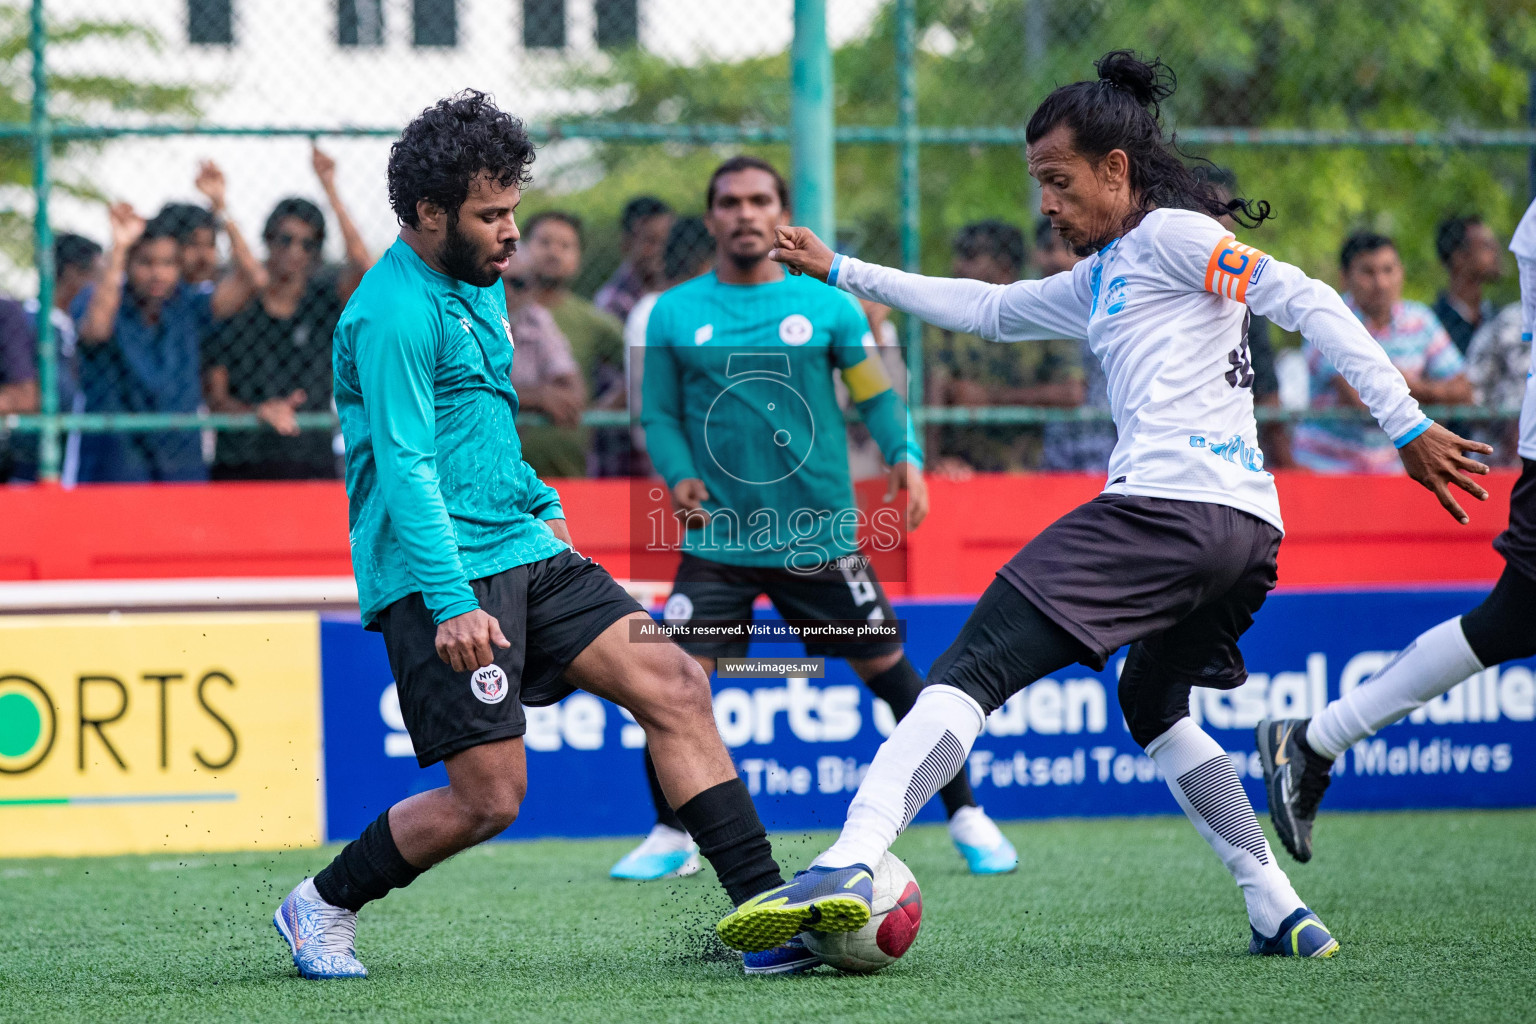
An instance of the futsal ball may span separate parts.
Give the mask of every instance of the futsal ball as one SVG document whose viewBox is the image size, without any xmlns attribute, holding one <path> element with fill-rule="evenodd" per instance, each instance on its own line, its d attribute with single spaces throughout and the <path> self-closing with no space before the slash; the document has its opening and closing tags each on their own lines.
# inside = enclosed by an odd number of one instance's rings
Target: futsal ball
<svg viewBox="0 0 1536 1024">
<path fill-rule="evenodd" d="M 877 972 L 889 966 L 906 953 L 918 934 L 922 915 L 922 896 L 914 876 L 901 860 L 887 852 L 873 871 L 873 897 L 870 921 L 858 931 L 828 933 L 809 931 L 804 934 L 805 945 L 825 963 L 844 972 L 865 974 Z"/>
</svg>

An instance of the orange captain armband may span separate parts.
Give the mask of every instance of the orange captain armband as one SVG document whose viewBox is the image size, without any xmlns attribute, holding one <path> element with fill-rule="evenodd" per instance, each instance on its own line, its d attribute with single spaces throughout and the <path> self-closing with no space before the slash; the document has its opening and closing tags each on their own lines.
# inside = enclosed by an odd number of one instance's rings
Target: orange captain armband
<svg viewBox="0 0 1536 1024">
<path fill-rule="evenodd" d="M 1208 260 L 1204 283 L 1205 290 L 1239 302 L 1245 302 L 1248 288 L 1258 280 L 1269 260 L 1269 256 L 1261 251 L 1238 242 L 1233 236 L 1226 236 L 1214 248 Z"/>
</svg>

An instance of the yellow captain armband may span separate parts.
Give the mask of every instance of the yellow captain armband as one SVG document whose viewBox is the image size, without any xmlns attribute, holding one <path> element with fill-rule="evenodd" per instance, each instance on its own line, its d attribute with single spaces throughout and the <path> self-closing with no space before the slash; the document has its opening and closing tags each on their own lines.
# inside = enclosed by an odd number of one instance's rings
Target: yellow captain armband
<svg viewBox="0 0 1536 1024">
<path fill-rule="evenodd" d="M 861 403 L 891 389 L 891 381 L 881 360 L 873 356 L 869 356 L 859 363 L 841 370 L 841 376 L 849 391 L 852 400 L 856 403 Z"/>
</svg>

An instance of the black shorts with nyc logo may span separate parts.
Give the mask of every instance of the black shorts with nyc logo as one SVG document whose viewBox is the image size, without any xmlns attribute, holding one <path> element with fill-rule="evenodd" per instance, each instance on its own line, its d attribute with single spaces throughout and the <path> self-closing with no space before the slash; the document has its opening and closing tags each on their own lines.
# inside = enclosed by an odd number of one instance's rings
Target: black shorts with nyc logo
<svg viewBox="0 0 1536 1024">
<path fill-rule="evenodd" d="M 481 609 L 496 618 L 511 647 L 494 651 L 494 664 L 469 672 L 456 672 L 438 656 L 435 645 L 437 626 L 419 591 L 395 601 L 380 612 L 376 623 L 383 634 L 405 724 L 422 768 L 472 747 L 526 733 L 524 706 L 544 706 L 558 702 L 575 689 L 562 678 L 568 665 L 613 622 L 643 608 L 597 563 L 568 549 L 559 554 L 470 582 Z"/>
</svg>

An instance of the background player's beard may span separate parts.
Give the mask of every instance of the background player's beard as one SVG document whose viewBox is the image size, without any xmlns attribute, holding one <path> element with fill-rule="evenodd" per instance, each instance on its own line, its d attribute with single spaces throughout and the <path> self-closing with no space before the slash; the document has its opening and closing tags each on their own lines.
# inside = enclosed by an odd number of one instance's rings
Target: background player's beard
<svg viewBox="0 0 1536 1024">
<path fill-rule="evenodd" d="M 511 253 L 500 253 L 494 257 L 479 250 L 471 238 L 460 231 L 457 216 L 449 217 L 445 239 L 438 258 L 448 275 L 477 287 L 489 287 L 500 279 L 499 273 L 490 264 L 492 258 L 498 258 Z"/>
</svg>

